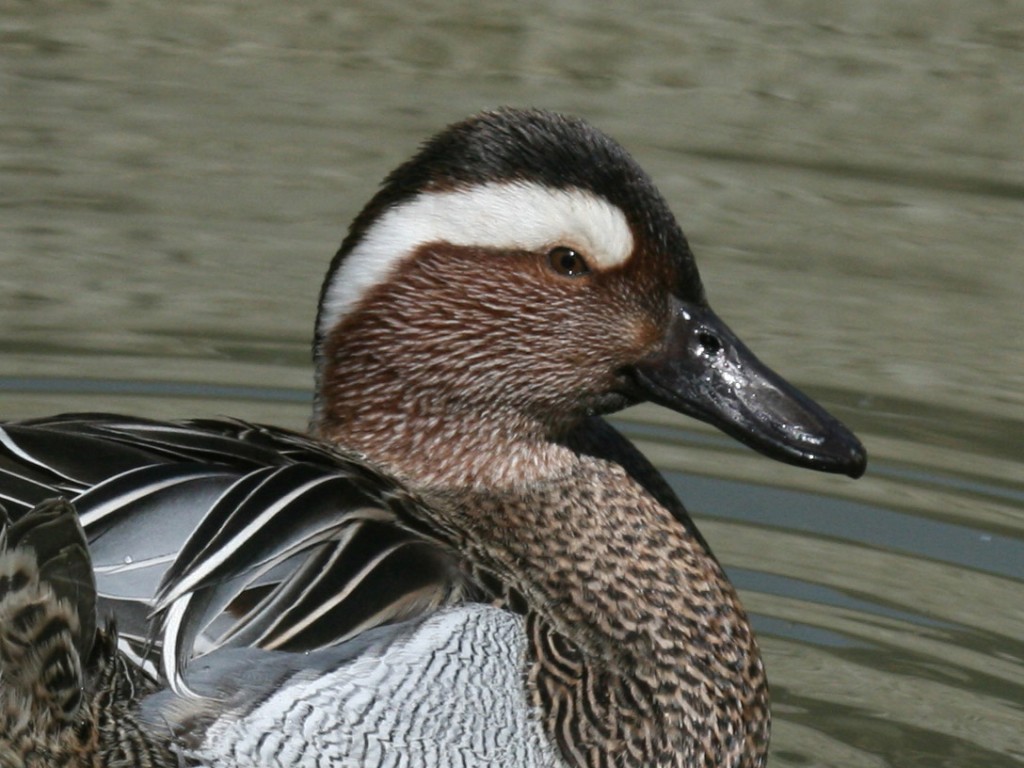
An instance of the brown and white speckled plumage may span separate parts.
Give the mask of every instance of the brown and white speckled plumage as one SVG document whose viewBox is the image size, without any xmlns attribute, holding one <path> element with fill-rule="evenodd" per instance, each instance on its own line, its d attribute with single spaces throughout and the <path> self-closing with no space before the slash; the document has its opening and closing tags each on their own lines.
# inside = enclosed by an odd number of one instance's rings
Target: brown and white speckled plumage
<svg viewBox="0 0 1024 768">
<path fill-rule="evenodd" d="M 531 488 L 530 494 L 479 496 L 456 508 L 469 511 L 456 525 L 467 534 L 461 546 L 476 563 L 485 564 L 521 594 L 527 609 L 531 655 L 528 678 L 531 696 L 544 713 L 549 735 L 580 765 L 709 766 L 762 764 L 769 739 L 768 691 L 758 649 L 734 589 L 699 540 L 685 531 L 671 512 L 617 466 L 584 455 L 571 477 Z"/>
<path fill-rule="evenodd" d="M 152 690 L 151 685 L 118 655 L 114 628 L 96 630 L 96 595 L 85 537 L 73 508 L 64 499 L 52 499 L 41 504 L 11 525 L 0 507 L 0 765 L 4 768 L 169 768 L 177 765 L 168 748 L 169 735 L 145 734 L 132 713 L 135 703 Z"/>
</svg>

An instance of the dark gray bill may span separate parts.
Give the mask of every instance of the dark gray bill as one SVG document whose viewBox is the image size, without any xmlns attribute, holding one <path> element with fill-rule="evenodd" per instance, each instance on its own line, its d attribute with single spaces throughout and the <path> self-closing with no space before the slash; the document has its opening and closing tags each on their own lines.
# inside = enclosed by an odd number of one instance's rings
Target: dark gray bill
<svg viewBox="0 0 1024 768">
<path fill-rule="evenodd" d="M 692 306 L 674 299 L 673 316 L 665 346 L 659 352 L 635 365 L 635 381 L 649 400 L 714 425 L 729 435 L 769 457 L 799 466 L 858 477 L 865 472 L 867 457 L 864 447 L 852 432 L 823 408 L 761 362 L 709 308 Z"/>
</svg>

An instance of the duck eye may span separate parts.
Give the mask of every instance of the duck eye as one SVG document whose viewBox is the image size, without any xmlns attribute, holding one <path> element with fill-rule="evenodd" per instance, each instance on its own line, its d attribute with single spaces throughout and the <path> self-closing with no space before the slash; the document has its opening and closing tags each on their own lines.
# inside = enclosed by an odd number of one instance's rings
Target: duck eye
<svg viewBox="0 0 1024 768">
<path fill-rule="evenodd" d="M 548 255 L 551 267 L 560 275 L 574 277 L 588 274 L 590 270 L 585 260 L 577 251 L 565 246 L 558 246 L 550 251 Z"/>
</svg>

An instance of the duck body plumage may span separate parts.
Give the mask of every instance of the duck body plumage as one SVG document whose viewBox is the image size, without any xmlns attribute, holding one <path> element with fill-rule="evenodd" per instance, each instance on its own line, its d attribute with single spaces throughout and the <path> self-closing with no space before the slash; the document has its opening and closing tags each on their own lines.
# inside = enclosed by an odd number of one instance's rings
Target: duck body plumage
<svg viewBox="0 0 1024 768">
<path fill-rule="evenodd" d="M 765 706 L 763 669 L 739 602 L 682 507 L 638 452 L 605 423 L 594 420 L 573 446 L 582 463 L 574 474 L 517 494 L 466 489 L 417 494 L 363 460 L 297 433 L 235 421 L 207 420 L 171 423 L 87 413 L 4 425 L 0 439 L 7 451 L 0 468 L 9 472 L 15 461 L 32 494 L 22 491 L 18 516 L 57 491 L 75 500 L 90 546 L 99 592 L 99 614 L 118 616 L 124 658 L 152 674 L 173 681 L 183 695 L 167 692 L 145 707 L 143 720 L 159 733 L 159 722 L 172 724 L 192 757 L 218 763 L 224 753 L 236 756 L 256 724 L 287 716 L 278 703 L 307 698 L 311 670 L 329 668 L 342 679 L 357 679 L 344 661 L 395 673 L 416 648 L 422 667 L 395 674 L 430 680 L 414 688 L 425 695 L 418 699 L 398 689 L 381 698 L 388 712 L 405 703 L 413 712 L 395 720 L 419 736 L 403 740 L 391 729 L 374 734 L 394 759 L 413 765 L 445 754 L 444 764 L 473 755 L 523 756 L 515 765 L 561 764 L 550 738 L 516 741 L 517 752 L 439 739 L 429 730 L 457 715 L 468 725 L 476 715 L 505 725 L 497 731 L 522 735 L 542 730 L 537 712 L 546 707 L 563 719 L 556 727 L 568 749 L 571 737 L 600 744 L 594 755 L 621 755 L 626 745 L 598 740 L 604 735 L 570 730 L 601 725 L 610 703 L 621 710 L 643 693 L 629 677 L 655 660 L 669 669 L 681 662 L 671 654 L 627 657 L 635 621 L 660 622 L 666 647 L 676 647 L 675 632 L 690 632 L 692 643 L 705 643 L 706 602 L 716 602 L 714 632 L 729 621 L 734 653 L 750 654 L 734 664 L 743 674 L 713 668 L 691 671 L 715 687 L 734 677 L 737 706 Z M 672 606 L 659 616 L 629 615 L 619 590 L 645 554 L 655 568 L 664 557 L 691 571 L 668 575 L 684 586 L 696 581 L 724 591 Z M 572 511 L 580 502 L 602 513 L 601 527 L 625 526 L 600 549 L 582 546 Z M 220 652 L 255 648 L 289 652 L 250 657 L 253 667 L 278 671 L 266 679 L 238 678 Z M 550 615 L 593 644 L 590 662 L 528 606 L 532 602 L 561 606 Z M 325 697 L 336 696 L 329 727 L 338 739 L 343 707 L 367 702 L 342 685 L 318 687 Z M 416 637 L 437 638 L 437 626 L 423 624 L 445 610 L 443 627 L 464 626 L 447 638 L 451 648 L 426 650 Z M 453 668 L 437 657 L 465 658 L 468 636 L 481 664 L 460 663 L 452 681 L 430 676 Z M 152 650 L 152 611 L 169 614 L 160 631 L 162 655 Z M 504 708 L 474 696 L 466 678 L 500 694 Z M 519 539 L 527 532 L 533 538 L 497 547 L 485 533 L 491 528 Z M 669 553 L 653 548 L 673 543 L 678 526 L 688 530 L 687 547 Z M 662 528 L 646 527 L 638 514 L 646 505 L 651 511 L 674 510 L 658 517 Z M 611 487 L 582 471 L 623 474 Z M 347 721 L 391 726 L 360 711 Z M 212 743 L 187 741 L 200 722 Z M 320 750 L 305 730 L 293 732 L 295 741 Z M 372 674 L 378 694 L 389 691 L 385 673 Z M 249 712 L 253 702 L 276 693 L 275 704 Z M 200 719 L 191 692 L 195 685 L 207 708 Z M 278 763 L 256 752 L 246 757 L 257 765 Z M 368 733 L 355 729 L 349 738 L 362 744 Z M 97 457 L 110 477 L 94 476 Z M 768 723 L 745 713 L 736 722 Z M 591 582 L 581 591 L 579 574 L 588 572 Z M 620 457 L 613 465 L 601 454 L 611 451 Z M 463 694 L 436 697 L 453 686 Z M 188 665 L 200 648 L 206 655 Z M 722 653 L 706 658 L 721 664 Z"/>
<path fill-rule="evenodd" d="M 864 451 L 847 429 L 758 361 L 710 310 L 687 241 L 652 183 L 620 146 L 580 121 L 537 111 L 505 110 L 476 116 L 441 133 L 391 176 L 354 222 L 323 283 L 314 346 L 317 380 L 312 436 L 234 421 L 158 422 L 94 414 L 10 423 L 0 428 L 0 497 L 16 518 L 56 494 L 78 506 L 98 584 L 99 611 L 117 615 L 122 639 L 118 656 L 168 688 L 132 701 L 133 711 L 157 733 L 164 722 L 180 755 L 205 765 L 436 765 L 752 767 L 765 765 L 770 724 L 767 685 L 757 644 L 735 591 L 675 494 L 641 454 L 599 416 L 647 398 L 710 422 L 770 456 L 811 468 L 861 474 Z"/>
</svg>

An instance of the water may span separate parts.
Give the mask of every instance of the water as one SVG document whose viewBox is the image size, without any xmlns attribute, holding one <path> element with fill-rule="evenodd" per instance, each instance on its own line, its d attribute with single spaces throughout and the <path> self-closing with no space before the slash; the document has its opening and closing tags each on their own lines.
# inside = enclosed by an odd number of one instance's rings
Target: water
<svg viewBox="0 0 1024 768">
<path fill-rule="evenodd" d="M 762 357 L 856 428 L 871 452 L 869 475 L 857 482 L 779 466 L 686 419 L 652 408 L 635 409 L 618 422 L 668 472 L 742 592 L 762 640 L 776 704 L 772 766 L 1008 766 L 1024 764 L 1024 35 L 1024 13 L 1012 3 L 722 2 L 697 13 L 649 2 L 605 9 L 584 2 L 419 4 L 379 3 L 363 10 L 325 3 L 296 8 L 265 2 L 164 4 L 144 1 L 0 4 L 0 418 L 73 410 L 114 410 L 156 417 L 231 415 L 300 428 L 309 414 L 308 343 L 320 278 L 345 226 L 385 173 L 439 126 L 486 106 L 507 103 L 550 107 L 585 115 L 623 142 L 655 177 L 691 238 L 714 306 Z"/>
</svg>

